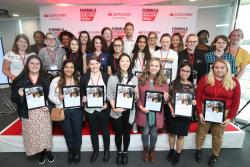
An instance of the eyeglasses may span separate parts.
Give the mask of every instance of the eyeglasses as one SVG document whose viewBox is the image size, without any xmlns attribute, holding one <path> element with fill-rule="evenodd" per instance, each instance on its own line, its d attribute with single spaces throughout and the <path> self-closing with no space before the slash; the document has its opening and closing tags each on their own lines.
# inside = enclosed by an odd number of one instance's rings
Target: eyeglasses
<svg viewBox="0 0 250 167">
<path fill-rule="evenodd" d="M 46 38 L 46 40 L 55 40 L 57 38 Z"/>
<path fill-rule="evenodd" d="M 112 45 L 115 47 L 122 47 L 124 45 Z"/>
<path fill-rule="evenodd" d="M 194 44 L 198 43 L 198 41 L 187 41 L 187 43 Z"/>
<path fill-rule="evenodd" d="M 149 37 L 148 39 L 156 39 L 158 37 L 155 36 L 151 36 L 153 37 Z"/>
<path fill-rule="evenodd" d="M 191 73 L 191 71 L 189 70 L 180 70 L 181 72 L 186 73 Z"/>
</svg>

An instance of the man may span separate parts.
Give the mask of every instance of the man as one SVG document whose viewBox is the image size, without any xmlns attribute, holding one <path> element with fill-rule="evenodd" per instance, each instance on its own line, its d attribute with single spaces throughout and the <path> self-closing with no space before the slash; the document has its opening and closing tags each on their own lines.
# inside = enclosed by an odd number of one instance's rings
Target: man
<svg viewBox="0 0 250 167">
<path fill-rule="evenodd" d="M 124 29 L 125 33 L 125 36 L 123 40 L 124 42 L 124 47 L 123 52 L 129 54 L 127 55 L 131 55 L 132 52 L 134 48 L 135 43 L 135 39 L 134 41 L 133 37 L 134 30 L 134 26 L 131 22 L 127 22 L 125 25 Z"/>
</svg>

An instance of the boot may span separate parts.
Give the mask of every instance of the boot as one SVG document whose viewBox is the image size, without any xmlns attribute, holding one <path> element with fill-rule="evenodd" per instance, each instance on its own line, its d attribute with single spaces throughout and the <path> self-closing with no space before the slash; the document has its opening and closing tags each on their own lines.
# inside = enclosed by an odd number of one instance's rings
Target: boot
<svg viewBox="0 0 250 167">
<path fill-rule="evenodd" d="M 122 165 L 127 166 L 128 162 L 128 153 L 127 152 L 123 152 L 122 157 Z"/>
<path fill-rule="evenodd" d="M 143 156 L 143 160 L 146 162 L 148 162 L 149 158 L 148 155 L 149 157 L 148 151 L 148 147 L 144 147 Z"/>
<path fill-rule="evenodd" d="M 47 153 L 48 162 L 52 163 L 52 161 L 53 163 L 55 159 L 54 156 L 51 151 L 47 151 L 46 153 Z"/>
<path fill-rule="evenodd" d="M 170 150 L 167 156 L 167 160 L 169 161 L 173 161 L 174 155 L 174 149 L 170 149 Z"/>
<path fill-rule="evenodd" d="M 67 164 L 70 165 L 73 163 L 74 159 L 74 150 L 70 149 L 69 150 L 68 155 Z"/>
<path fill-rule="evenodd" d="M 151 148 L 149 152 L 148 158 L 150 162 L 155 162 L 156 161 L 156 157 L 154 148 Z"/>
<path fill-rule="evenodd" d="M 122 164 L 122 153 L 120 152 L 118 152 L 116 158 L 116 162 L 117 166 L 121 166 Z"/>
<path fill-rule="evenodd" d="M 103 162 L 106 163 L 109 161 L 110 157 L 110 151 L 109 150 L 106 150 L 104 151 Z"/>
<path fill-rule="evenodd" d="M 176 151 L 174 158 L 172 162 L 172 165 L 175 166 L 179 163 L 181 153 L 177 153 Z"/>
<path fill-rule="evenodd" d="M 77 164 L 80 162 L 81 158 L 81 154 L 80 150 L 78 150 L 75 152 L 74 159 L 74 163 Z"/>
<path fill-rule="evenodd" d="M 46 156 L 45 158 L 46 154 L 46 152 L 44 149 L 43 151 L 39 153 L 39 164 L 44 164 L 45 162 Z"/>
<path fill-rule="evenodd" d="M 210 158 L 209 162 L 208 160 L 208 165 L 209 167 L 213 167 L 217 161 L 218 159 L 218 157 L 214 155 L 213 154 Z"/>
<path fill-rule="evenodd" d="M 200 150 L 196 150 L 195 157 L 196 161 L 200 163 L 202 160 L 202 151 Z"/>
</svg>

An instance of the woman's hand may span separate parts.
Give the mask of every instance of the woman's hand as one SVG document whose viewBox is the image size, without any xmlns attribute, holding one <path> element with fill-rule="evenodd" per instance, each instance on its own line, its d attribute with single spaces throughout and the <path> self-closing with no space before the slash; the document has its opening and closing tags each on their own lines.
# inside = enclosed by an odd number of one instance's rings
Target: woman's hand
<svg viewBox="0 0 250 167">
<path fill-rule="evenodd" d="M 115 112 L 119 112 L 121 113 L 126 110 L 122 108 L 113 108 L 114 113 Z"/>
<path fill-rule="evenodd" d="M 63 95 L 59 95 L 59 100 L 62 101 L 63 101 L 64 97 Z"/>
<path fill-rule="evenodd" d="M 146 108 L 141 106 L 140 109 L 141 111 L 147 114 L 148 112 L 149 114 L 149 110 Z"/>
<path fill-rule="evenodd" d="M 108 108 L 108 106 L 106 102 L 102 108 L 102 110 L 104 110 Z"/>
<path fill-rule="evenodd" d="M 192 100 L 192 105 L 196 106 L 196 100 Z"/>
<path fill-rule="evenodd" d="M 12 75 L 8 78 L 12 81 L 17 77 L 13 75 Z"/>
<path fill-rule="evenodd" d="M 82 103 L 86 103 L 87 102 L 87 98 L 88 97 L 84 96 L 82 98 Z"/>
<path fill-rule="evenodd" d="M 175 117 L 176 117 L 175 112 L 174 114 L 174 110 L 171 104 L 169 104 L 170 111 L 172 116 Z"/>
<path fill-rule="evenodd" d="M 225 121 L 221 123 L 221 126 L 225 127 L 230 123 L 230 119 L 226 119 Z"/>
<path fill-rule="evenodd" d="M 24 96 L 24 88 L 19 88 L 18 90 L 18 94 L 21 96 Z"/>
<path fill-rule="evenodd" d="M 199 115 L 201 123 L 204 124 L 205 124 L 205 120 L 202 113 L 199 114 Z"/>
</svg>

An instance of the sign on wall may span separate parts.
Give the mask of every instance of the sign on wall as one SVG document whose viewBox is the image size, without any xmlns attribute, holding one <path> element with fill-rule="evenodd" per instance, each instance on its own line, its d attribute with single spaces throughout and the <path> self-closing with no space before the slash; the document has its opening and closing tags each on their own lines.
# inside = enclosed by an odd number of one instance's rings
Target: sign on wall
<svg viewBox="0 0 250 167">
<path fill-rule="evenodd" d="M 123 37 L 124 33 L 123 28 L 126 22 L 133 22 L 135 29 L 134 36 L 141 35 L 147 35 L 149 31 L 153 31 L 157 32 L 158 36 L 166 32 L 172 34 L 176 32 L 180 32 L 185 37 L 188 33 L 192 33 L 196 32 L 197 8 L 196 6 L 66 6 L 68 7 L 60 6 L 41 6 L 40 10 L 41 30 L 46 33 L 47 32 L 54 32 L 58 34 L 64 30 L 70 31 L 77 36 L 80 31 L 85 30 L 89 32 L 92 37 L 96 35 L 100 35 L 101 29 L 106 26 L 111 28 L 113 32 L 113 37 L 119 36 Z"/>
</svg>

